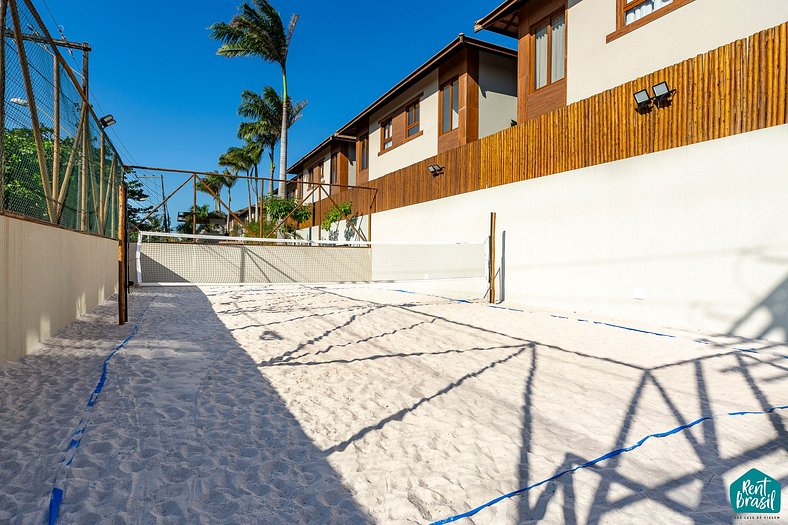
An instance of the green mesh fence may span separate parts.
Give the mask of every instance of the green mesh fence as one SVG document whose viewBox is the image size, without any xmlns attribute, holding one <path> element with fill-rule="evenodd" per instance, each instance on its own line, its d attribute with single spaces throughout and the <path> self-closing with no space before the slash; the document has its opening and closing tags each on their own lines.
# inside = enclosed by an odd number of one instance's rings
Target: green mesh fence
<svg viewBox="0 0 788 525">
<path fill-rule="evenodd" d="M 2 138 L 2 165 L 0 169 L 0 213 L 21 215 L 74 230 L 116 238 L 118 226 L 118 185 L 123 179 L 123 167 L 120 156 L 83 100 L 81 92 L 81 50 L 54 50 L 44 31 L 25 1 L 15 0 L 7 7 L 4 17 L 3 117 Z M 18 25 L 14 22 L 13 9 L 15 5 L 18 15 Z M 34 124 L 34 111 L 37 115 L 38 133 Z"/>
</svg>

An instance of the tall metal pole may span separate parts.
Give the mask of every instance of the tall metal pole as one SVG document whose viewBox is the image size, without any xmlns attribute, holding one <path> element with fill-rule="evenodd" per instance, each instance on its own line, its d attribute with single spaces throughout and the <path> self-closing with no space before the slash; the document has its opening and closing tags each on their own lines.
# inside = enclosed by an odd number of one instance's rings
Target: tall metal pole
<svg viewBox="0 0 788 525">
<path fill-rule="evenodd" d="M 192 213 L 193 231 L 193 235 L 196 235 L 197 229 L 197 222 L 196 224 L 197 216 L 197 177 L 196 172 L 193 176 L 193 186 L 194 190 L 193 195 L 193 208 Z"/>
<path fill-rule="evenodd" d="M 5 78 L 6 74 L 5 51 L 5 33 L 7 5 L 7 0 L 0 0 L 0 25 L 3 29 L 2 45 L 0 45 L 0 69 L 2 72 L 2 78 L 0 78 L 0 213 L 4 212 L 5 200 L 5 165 L 4 150 L 5 118 Z"/>
<path fill-rule="evenodd" d="M 118 225 L 118 296 L 119 318 L 119 325 L 123 325 L 127 320 L 127 304 L 126 306 L 128 280 L 126 275 L 127 271 L 126 226 L 126 189 L 125 184 L 120 184 L 118 190 L 118 201 L 119 205 L 118 214 L 119 218 Z"/>
<path fill-rule="evenodd" d="M 87 172 L 88 152 L 88 143 L 90 132 L 89 119 L 83 129 L 82 146 L 82 159 L 80 175 L 80 198 L 79 202 L 80 210 L 80 229 L 86 232 L 88 228 L 87 201 Z M 83 83 L 82 87 L 85 95 L 84 104 L 88 104 L 89 98 L 89 88 L 88 77 L 89 71 L 88 52 L 84 49 L 82 53 L 83 58 L 82 71 Z"/>
<path fill-rule="evenodd" d="M 54 204 L 56 208 L 57 222 L 59 222 L 61 204 L 59 198 L 60 170 L 60 122 L 61 118 L 60 111 L 60 82 L 61 78 L 60 71 L 60 64 L 57 59 L 57 56 L 53 54 L 53 138 L 53 153 L 52 174 L 52 196 L 55 201 Z"/>
<path fill-rule="evenodd" d="M 169 233 L 169 217 L 167 204 L 165 200 L 163 210 L 164 217 L 163 224 L 165 232 Z M 162 196 L 165 196 L 165 191 L 163 173 L 160 177 L 161 183 Z"/>
</svg>

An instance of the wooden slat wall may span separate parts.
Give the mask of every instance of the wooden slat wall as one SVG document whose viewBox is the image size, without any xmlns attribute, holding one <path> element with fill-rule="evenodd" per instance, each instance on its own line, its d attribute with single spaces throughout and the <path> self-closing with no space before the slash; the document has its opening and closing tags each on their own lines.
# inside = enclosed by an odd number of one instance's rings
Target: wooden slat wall
<svg viewBox="0 0 788 525">
<path fill-rule="evenodd" d="M 371 181 L 368 186 L 378 189 L 374 212 L 378 212 L 477 190 L 600 164 L 783 124 L 788 122 L 787 88 L 788 84 L 788 22 L 656 72 L 469 144 L 448 151 Z M 671 105 L 643 115 L 634 112 L 633 93 L 656 84 L 663 80 L 677 90 Z M 339 193 L 335 198 L 336 202 L 353 201 L 354 213 L 368 214 L 373 191 L 354 189 Z M 317 223 L 332 204 L 325 199 L 316 205 Z M 445 166 L 445 173 L 438 177 L 430 176 L 426 167 L 431 164 Z"/>
</svg>

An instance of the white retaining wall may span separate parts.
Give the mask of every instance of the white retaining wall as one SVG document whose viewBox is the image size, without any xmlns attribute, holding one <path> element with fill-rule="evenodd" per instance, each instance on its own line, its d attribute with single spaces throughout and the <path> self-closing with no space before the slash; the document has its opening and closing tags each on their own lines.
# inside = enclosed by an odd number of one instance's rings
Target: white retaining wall
<svg viewBox="0 0 788 525">
<path fill-rule="evenodd" d="M 21 359 L 37 344 L 92 309 L 117 291 L 117 265 L 118 242 L 112 240 L 0 215 L 0 362 Z"/>
<path fill-rule="evenodd" d="M 515 303 L 643 323 L 785 341 L 788 337 L 788 126 L 782 126 L 447 198 L 373 215 L 374 241 L 478 241 L 489 235 L 489 212 L 497 211 L 497 262 L 499 296 L 507 303 Z"/>
</svg>

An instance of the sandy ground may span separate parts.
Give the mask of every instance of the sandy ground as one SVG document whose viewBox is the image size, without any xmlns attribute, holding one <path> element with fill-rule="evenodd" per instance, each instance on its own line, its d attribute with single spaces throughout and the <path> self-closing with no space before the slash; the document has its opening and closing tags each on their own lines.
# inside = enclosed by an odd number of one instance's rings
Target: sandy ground
<svg viewBox="0 0 788 525">
<path fill-rule="evenodd" d="M 102 359 L 123 339 L 148 305 L 137 335 L 112 361 L 108 380 L 67 477 L 60 523 L 338 523 L 426 523 L 464 512 L 502 494 L 549 477 L 562 470 L 705 415 L 788 404 L 788 347 L 709 336 L 706 345 L 693 341 L 698 335 L 675 332 L 672 339 L 535 312 L 520 312 L 365 286 L 282 286 L 143 289 L 132 294 L 132 325 L 114 326 L 115 303 L 107 303 L 57 335 L 21 362 L 0 366 L 0 523 L 44 523 L 54 476 L 100 372 Z M 459 523 L 731 523 L 734 518 L 727 497 L 729 484 L 753 466 L 783 482 L 783 502 L 788 500 L 788 410 L 764 415 L 718 418 L 666 438 L 647 441 L 642 447 L 503 501 Z"/>
</svg>

